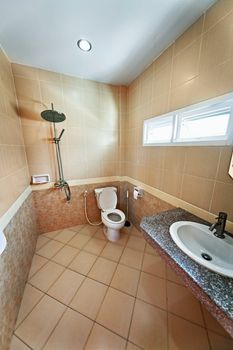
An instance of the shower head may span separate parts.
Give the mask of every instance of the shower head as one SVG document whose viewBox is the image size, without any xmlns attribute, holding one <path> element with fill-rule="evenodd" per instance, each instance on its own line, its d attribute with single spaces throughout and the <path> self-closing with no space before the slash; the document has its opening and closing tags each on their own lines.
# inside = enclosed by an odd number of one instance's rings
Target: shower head
<svg viewBox="0 0 233 350">
<path fill-rule="evenodd" d="M 66 117 L 64 113 L 60 113 L 54 110 L 53 107 L 53 103 L 52 105 L 52 109 L 50 110 L 46 110 L 42 112 L 41 113 L 41 117 L 47 121 L 55 123 L 58 123 L 63 121 L 67 118 Z"/>
</svg>

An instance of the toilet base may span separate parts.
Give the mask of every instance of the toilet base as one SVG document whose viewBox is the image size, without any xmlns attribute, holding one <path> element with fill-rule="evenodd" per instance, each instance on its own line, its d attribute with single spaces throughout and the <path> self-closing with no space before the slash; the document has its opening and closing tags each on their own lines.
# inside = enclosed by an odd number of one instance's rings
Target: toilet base
<svg viewBox="0 0 233 350">
<path fill-rule="evenodd" d="M 103 229 L 105 235 L 108 240 L 114 242 L 120 239 L 120 230 L 116 230 L 111 228 L 107 228 L 105 225 Z"/>
</svg>

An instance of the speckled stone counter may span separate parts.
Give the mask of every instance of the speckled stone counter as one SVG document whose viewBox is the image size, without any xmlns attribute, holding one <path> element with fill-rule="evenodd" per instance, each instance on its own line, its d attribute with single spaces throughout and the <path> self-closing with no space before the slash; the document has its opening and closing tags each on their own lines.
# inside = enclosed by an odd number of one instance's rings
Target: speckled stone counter
<svg viewBox="0 0 233 350">
<path fill-rule="evenodd" d="M 200 265 L 187 256 L 173 241 L 170 235 L 169 230 L 170 225 L 177 221 L 192 221 L 207 224 L 209 224 L 201 219 L 182 209 L 178 208 L 160 213 L 154 216 L 148 217 L 144 217 L 141 222 L 140 226 L 143 231 L 145 239 L 150 243 L 167 262 L 180 276 L 183 280 L 185 284 L 193 293 L 205 306 L 226 330 L 233 338 L 233 279 L 215 273 Z"/>
</svg>

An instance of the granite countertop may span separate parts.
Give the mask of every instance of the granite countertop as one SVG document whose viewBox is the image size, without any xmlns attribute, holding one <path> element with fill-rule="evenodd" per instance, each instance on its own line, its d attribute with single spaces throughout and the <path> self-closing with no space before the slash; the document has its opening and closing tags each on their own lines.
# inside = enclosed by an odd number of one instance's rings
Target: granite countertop
<svg viewBox="0 0 233 350">
<path fill-rule="evenodd" d="M 178 208 L 164 212 L 163 212 L 153 216 L 143 218 L 140 224 L 140 226 L 147 235 L 180 267 L 185 271 L 190 278 L 196 283 L 217 306 L 219 308 L 224 312 L 227 318 L 233 321 L 233 279 L 223 276 L 208 269 L 198 264 L 189 257 L 175 244 L 170 235 L 169 228 L 172 223 L 179 221 L 192 221 L 210 225 L 209 223 L 190 213 L 182 209 Z"/>
</svg>

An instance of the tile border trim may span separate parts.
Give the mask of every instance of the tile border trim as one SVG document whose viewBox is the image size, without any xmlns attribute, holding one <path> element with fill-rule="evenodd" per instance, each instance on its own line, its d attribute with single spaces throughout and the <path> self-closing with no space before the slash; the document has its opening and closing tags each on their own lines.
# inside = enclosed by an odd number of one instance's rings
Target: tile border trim
<svg viewBox="0 0 233 350">
<path fill-rule="evenodd" d="M 138 186 L 150 194 L 176 207 L 179 207 L 186 210 L 195 215 L 198 216 L 203 219 L 210 222 L 214 222 L 216 217 L 216 214 L 214 214 L 196 206 L 176 197 L 152 187 L 132 178 L 126 176 L 122 176 L 124 177 L 121 177 L 121 181 L 125 181 L 130 183 L 130 184 Z M 226 228 L 229 232 L 233 233 L 233 222 L 229 221 L 227 221 Z"/>
<path fill-rule="evenodd" d="M 176 197 L 148 185 L 142 182 L 127 176 L 112 176 L 110 177 L 106 177 L 90 178 L 79 180 L 72 180 L 68 181 L 69 185 L 73 186 L 98 183 L 118 181 L 121 182 L 128 182 L 133 185 L 139 186 L 145 191 L 154 196 L 176 207 L 179 207 L 186 210 L 199 217 L 210 222 L 214 222 L 217 214 L 214 214 L 196 206 Z M 47 189 L 53 187 L 54 183 L 49 183 L 45 185 L 37 185 L 31 186 L 32 190 L 33 191 Z M 233 234 L 233 222 L 227 221 L 226 229 Z"/>
<path fill-rule="evenodd" d="M 90 178 L 83 179 L 67 180 L 68 183 L 70 187 L 74 186 L 90 184 L 101 183 L 107 182 L 124 181 L 121 176 L 112 176 L 108 177 L 104 177 Z M 31 185 L 32 192 L 33 191 L 35 191 L 49 189 L 54 187 L 54 182 L 50 182 L 46 184 L 35 185 Z"/>
<path fill-rule="evenodd" d="M 205 220 L 212 222 L 215 220 L 216 214 L 211 213 L 205 210 L 195 206 L 183 200 L 166 193 L 137 180 L 127 176 L 113 176 L 109 177 L 104 177 L 90 178 L 78 180 L 72 180 L 68 181 L 69 185 L 72 186 L 109 182 L 119 181 L 120 182 L 128 182 L 133 185 L 139 186 L 145 191 L 154 196 L 176 207 L 179 207 L 188 211 L 195 215 L 196 215 Z M 32 191 L 45 190 L 53 187 L 54 183 L 52 182 L 44 185 L 34 185 L 28 186 L 25 190 L 17 199 L 0 219 L 0 229 L 3 231 L 13 217 Z M 233 233 L 233 222 L 227 221 L 226 227 L 229 232 Z"/>
<path fill-rule="evenodd" d="M 16 200 L 9 208 L 0 218 L 0 229 L 3 231 L 6 227 L 17 212 L 24 202 L 32 192 L 31 186 L 28 186 L 20 195 Z"/>
</svg>

